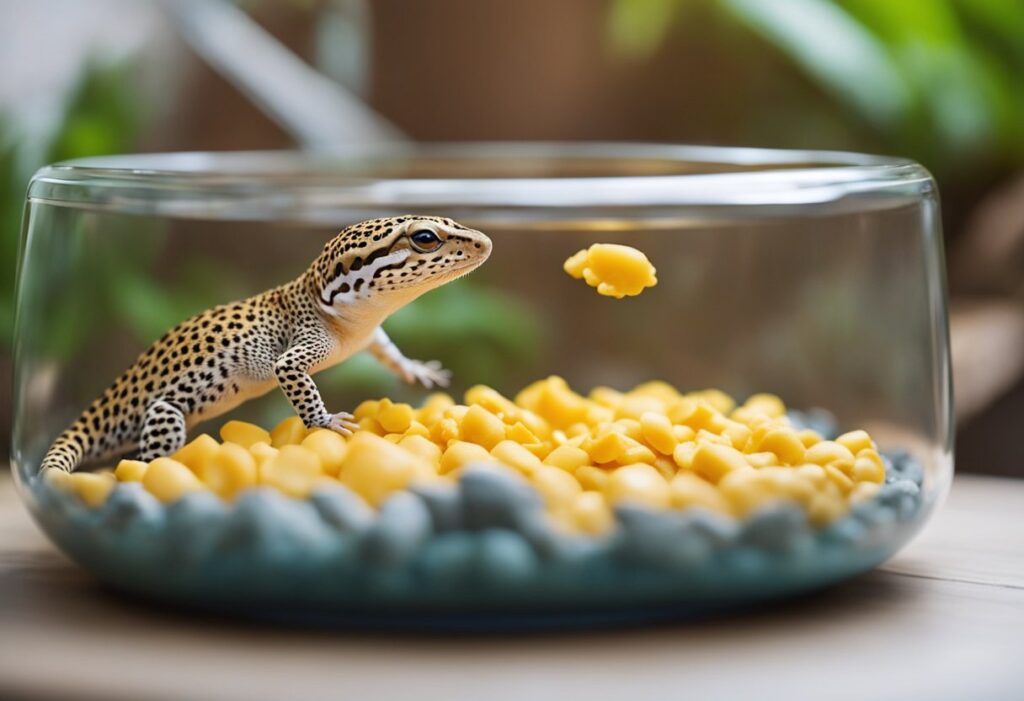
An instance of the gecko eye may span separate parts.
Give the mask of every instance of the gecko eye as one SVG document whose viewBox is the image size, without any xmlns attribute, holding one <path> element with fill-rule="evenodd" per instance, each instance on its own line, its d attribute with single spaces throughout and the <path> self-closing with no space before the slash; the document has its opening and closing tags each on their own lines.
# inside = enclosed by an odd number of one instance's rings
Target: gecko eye
<svg viewBox="0 0 1024 701">
<path fill-rule="evenodd" d="M 422 253 L 429 253 L 438 249 L 442 242 L 436 233 L 430 230 L 425 229 L 414 232 L 410 237 L 411 243 L 416 250 Z"/>
</svg>

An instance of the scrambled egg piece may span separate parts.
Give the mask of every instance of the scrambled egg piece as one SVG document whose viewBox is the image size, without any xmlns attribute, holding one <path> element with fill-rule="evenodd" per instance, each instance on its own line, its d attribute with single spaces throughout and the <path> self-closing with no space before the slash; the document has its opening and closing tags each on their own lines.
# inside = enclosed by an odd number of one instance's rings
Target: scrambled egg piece
<svg viewBox="0 0 1024 701">
<path fill-rule="evenodd" d="M 634 296 L 639 294 L 646 288 L 657 284 L 656 269 L 641 251 L 628 246 L 613 244 L 594 244 L 587 249 L 583 249 L 566 260 L 563 267 L 568 274 L 577 279 L 584 279 L 588 285 L 596 288 L 599 294 L 620 299 L 626 296 Z"/>
</svg>

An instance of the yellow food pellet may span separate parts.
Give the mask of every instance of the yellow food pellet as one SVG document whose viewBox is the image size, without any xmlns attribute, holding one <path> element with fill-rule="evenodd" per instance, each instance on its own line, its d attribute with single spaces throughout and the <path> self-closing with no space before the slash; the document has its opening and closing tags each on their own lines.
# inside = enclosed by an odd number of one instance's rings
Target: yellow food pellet
<svg viewBox="0 0 1024 701">
<path fill-rule="evenodd" d="M 689 397 L 685 397 L 668 410 L 668 418 L 675 424 L 683 424 L 696 431 L 709 425 L 719 414 L 710 403 L 705 400 L 699 400 Z"/>
<path fill-rule="evenodd" d="M 454 399 L 448 394 L 439 392 L 430 395 L 417 411 L 417 419 L 426 426 L 430 426 L 443 417 L 445 411 L 455 404 Z"/>
<path fill-rule="evenodd" d="M 477 444 L 488 450 L 492 448 L 505 438 L 505 425 L 499 418 L 482 407 L 473 405 L 465 414 L 460 423 L 460 435 L 462 440 Z"/>
<path fill-rule="evenodd" d="M 692 393 L 695 397 L 706 402 L 718 412 L 723 413 L 729 413 L 735 406 L 735 402 L 729 395 L 722 391 L 717 389 L 707 389 Z"/>
<path fill-rule="evenodd" d="M 114 474 L 118 481 L 127 482 L 137 482 L 141 481 L 148 467 L 148 463 L 144 461 L 124 459 L 118 463 Z"/>
<path fill-rule="evenodd" d="M 754 453 L 746 453 L 745 458 L 749 464 L 753 467 L 759 468 L 779 465 L 779 461 L 778 456 L 771 452 L 758 452 Z"/>
<path fill-rule="evenodd" d="M 357 422 L 360 430 L 369 433 L 382 437 L 387 432 L 375 417 L 365 417 Z"/>
<path fill-rule="evenodd" d="M 588 285 L 596 288 L 599 294 L 619 298 L 638 295 L 646 288 L 657 284 L 656 270 L 644 254 L 635 248 L 616 244 L 594 244 L 587 249 L 582 250 L 567 259 L 563 267 L 568 274 L 578 279 L 584 279 Z"/>
<path fill-rule="evenodd" d="M 101 506 L 106 500 L 116 483 L 116 479 L 111 475 L 82 472 L 76 472 L 69 475 L 69 483 L 76 494 L 90 507 L 95 508 Z"/>
<path fill-rule="evenodd" d="M 449 473 L 470 463 L 492 463 L 496 460 L 491 456 L 488 450 L 477 444 L 464 441 L 455 441 L 448 445 L 441 458 L 439 466 L 439 473 L 443 475 Z"/>
<path fill-rule="evenodd" d="M 452 441 L 457 440 L 460 432 L 458 422 L 454 419 L 445 417 L 439 420 L 432 425 L 430 429 L 430 439 L 441 445 L 446 445 Z"/>
<path fill-rule="evenodd" d="M 657 456 L 651 449 L 632 439 L 627 439 L 627 445 L 626 449 L 618 459 L 619 464 L 635 463 L 640 462 L 654 464 L 657 460 Z"/>
<path fill-rule="evenodd" d="M 353 412 L 354 420 L 358 423 L 367 418 L 375 418 L 378 412 L 381 402 L 377 400 L 367 400 L 360 403 Z"/>
<path fill-rule="evenodd" d="M 823 467 L 825 472 L 830 481 L 836 484 L 844 494 L 849 492 L 853 489 L 854 485 L 853 481 L 842 471 L 834 465 L 830 464 Z"/>
<path fill-rule="evenodd" d="M 502 413 L 514 415 L 518 413 L 518 409 L 514 403 L 492 388 L 485 385 L 477 385 L 467 390 L 465 394 L 465 403 L 468 405 L 478 405 L 490 412 L 495 414 Z"/>
<path fill-rule="evenodd" d="M 220 435 L 222 440 L 235 443 L 246 448 L 257 442 L 264 442 L 272 444 L 272 439 L 269 432 L 251 423 L 234 420 L 224 423 L 220 430 Z"/>
<path fill-rule="evenodd" d="M 672 478 L 669 484 L 670 488 L 671 505 L 675 508 L 701 507 L 710 509 L 727 514 L 732 513 L 729 503 L 722 494 L 715 486 L 693 473 L 683 472 Z"/>
<path fill-rule="evenodd" d="M 200 479 L 214 492 L 224 498 L 233 498 L 239 491 L 257 484 L 257 460 L 249 451 L 237 444 L 229 442 L 222 445 L 219 450 L 204 462 L 197 472 Z"/>
<path fill-rule="evenodd" d="M 835 442 L 826 440 L 818 443 L 806 449 L 804 460 L 809 463 L 824 465 L 843 460 L 852 461 L 854 457 L 853 453 L 846 447 Z"/>
<path fill-rule="evenodd" d="M 570 472 L 574 472 L 577 468 L 589 464 L 590 457 L 586 451 L 580 448 L 567 445 L 562 445 L 553 449 L 543 460 L 543 463 L 555 466 Z"/>
<path fill-rule="evenodd" d="M 843 434 L 836 438 L 835 442 L 845 447 L 856 456 L 861 450 L 869 449 L 874 450 L 875 446 L 874 442 L 866 431 L 862 430 L 855 430 Z"/>
<path fill-rule="evenodd" d="M 730 504 L 732 511 L 738 515 L 745 516 L 752 511 L 766 504 L 786 498 L 778 491 L 770 478 L 761 470 L 750 468 L 746 470 L 738 470 L 726 475 L 718 485 L 722 495 Z"/>
<path fill-rule="evenodd" d="M 802 478 L 806 480 L 818 488 L 822 488 L 829 479 L 823 467 L 815 464 L 807 464 L 794 468 L 795 472 Z"/>
<path fill-rule="evenodd" d="M 618 419 L 627 419 L 633 421 L 639 421 L 644 414 L 651 413 L 663 415 L 666 410 L 666 403 L 658 398 L 644 395 L 637 395 L 630 393 L 624 398 L 619 406 L 613 410 L 615 415 Z"/>
<path fill-rule="evenodd" d="M 806 449 L 799 437 L 792 429 L 784 428 L 777 428 L 769 431 L 761 438 L 757 445 L 757 451 L 767 451 L 775 454 L 782 463 L 789 465 L 799 465 L 805 462 Z"/>
<path fill-rule="evenodd" d="M 403 433 L 410 427 L 412 422 L 415 418 L 415 413 L 411 405 L 402 403 L 379 408 L 376 419 L 385 430 L 391 433 Z"/>
<path fill-rule="evenodd" d="M 609 432 L 600 438 L 593 441 L 587 449 L 592 459 L 598 463 L 610 463 L 620 458 L 627 451 L 629 438 L 618 432 Z"/>
<path fill-rule="evenodd" d="M 278 454 L 259 465 L 259 483 L 273 487 L 290 496 L 297 498 L 306 498 L 315 488 L 324 474 L 319 456 L 311 450 L 299 445 L 285 445 L 280 448 Z"/>
<path fill-rule="evenodd" d="M 173 502 L 186 494 L 204 490 L 205 486 L 193 472 L 184 464 L 171 458 L 158 458 L 151 462 L 143 477 L 142 483 L 144 488 L 162 502 L 167 503 Z"/>
<path fill-rule="evenodd" d="M 430 438 L 430 431 L 427 426 L 420 422 L 413 419 L 408 428 L 404 431 L 403 436 L 420 436 L 426 438 Z"/>
<path fill-rule="evenodd" d="M 720 445 L 728 447 L 732 447 L 732 441 L 726 436 L 714 432 L 707 429 L 698 429 L 696 437 L 696 441 L 699 443 L 704 443 Z"/>
<path fill-rule="evenodd" d="M 677 472 L 677 466 L 672 459 L 660 456 L 655 459 L 653 463 L 649 463 L 667 480 L 671 479 Z"/>
<path fill-rule="evenodd" d="M 220 446 L 216 440 L 207 434 L 201 434 L 184 446 L 170 457 L 187 466 L 194 471 L 198 470 L 209 457 L 216 453 Z"/>
<path fill-rule="evenodd" d="M 311 432 L 301 441 L 300 445 L 316 454 L 320 459 L 322 469 L 325 475 L 337 476 L 347 451 L 347 444 L 344 438 L 334 431 L 326 429 L 318 429 Z"/>
<path fill-rule="evenodd" d="M 578 495 L 572 509 L 572 516 L 576 525 L 582 532 L 594 535 L 598 535 L 606 532 L 614 526 L 614 516 L 602 494 L 596 491 L 587 491 Z"/>
<path fill-rule="evenodd" d="M 832 522 L 841 516 L 846 512 L 846 507 L 844 503 L 841 499 L 826 493 L 818 493 L 813 498 L 807 508 L 807 516 L 810 523 L 815 526 L 822 526 Z"/>
<path fill-rule="evenodd" d="M 674 401 L 680 397 L 678 390 L 668 383 L 660 380 L 651 380 L 636 386 L 632 391 L 633 394 L 654 397 L 660 399 L 664 402 L 669 402 Z"/>
<path fill-rule="evenodd" d="M 256 460 L 258 465 L 266 460 L 277 455 L 279 451 L 268 443 L 262 441 L 253 444 L 249 447 L 249 451 Z"/>
<path fill-rule="evenodd" d="M 444 412 L 444 416 L 447 418 L 453 418 L 456 422 L 460 423 L 468 412 L 470 407 L 462 405 L 453 405 Z"/>
<path fill-rule="evenodd" d="M 807 448 L 809 448 L 824 440 L 822 436 L 812 429 L 801 429 L 797 434 L 802 444 Z"/>
<path fill-rule="evenodd" d="M 553 447 L 550 442 L 544 441 L 540 442 L 523 444 L 523 447 L 527 449 L 539 459 L 543 461 L 551 451 Z"/>
<path fill-rule="evenodd" d="M 498 443 L 490 452 L 491 456 L 502 463 L 523 473 L 529 475 L 538 470 L 542 465 L 541 460 L 525 447 L 511 440 L 505 440 Z"/>
<path fill-rule="evenodd" d="M 684 425 L 673 425 L 672 428 L 673 435 L 677 442 L 678 443 L 693 441 L 696 436 L 696 432 L 691 427 Z"/>
<path fill-rule="evenodd" d="M 534 444 L 539 442 L 538 437 L 521 422 L 517 422 L 514 424 L 506 427 L 506 438 L 517 442 L 521 444 Z"/>
<path fill-rule="evenodd" d="M 849 500 L 851 504 L 857 504 L 871 499 L 878 495 L 881 489 L 881 484 L 873 482 L 861 482 L 854 487 L 849 496 Z"/>
<path fill-rule="evenodd" d="M 693 457 L 691 469 L 699 475 L 712 483 L 716 483 L 726 475 L 734 470 L 751 469 L 741 452 L 730 446 L 719 445 L 711 443 L 699 443 Z"/>
<path fill-rule="evenodd" d="M 422 436 L 418 435 L 407 435 L 397 444 L 402 448 L 414 454 L 433 465 L 438 465 L 442 456 L 442 449 L 437 444 Z"/>
<path fill-rule="evenodd" d="M 574 476 L 556 467 L 541 465 L 533 472 L 530 478 L 531 482 L 540 494 L 549 508 L 570 508 L 583 490 L 581 486 Z"/>
<path fill-rule="evenodd" d="M 859 457 L 854 462 L 851 478 L 858 482 L 863 482 L 880 483 L 884 482 L 885 476 L 884 468 L 869 458 Z"/>
<path fill-rule="evenodd" d="M 816 492 L 816 487 L 811 481 L 802 477 L 793 469 L 786 467 L 772 466 L 760 470 L 761 476 L 766 479 L 769 486 L 773 491 L 788 498 L 795 500 L 806 506 Z"/>
<path fill-rule="evenodd" d="M 292 445 L 301 443 L 306 436 L 308 432 L 302 420 L 298 416 L 294 416 L 285 419 L 276 425 L 270 432 L 272 446 L 278 448 L 287 445 Z"/>
<path fill-rule="evenodd" d="M 686 442 L 684 443 L 679 443 L 673 453 L 673 460 L 680 469 L 685 470 L 692 470 L 693 459 L 698 447 L 697 442 Z"/>
<path fill-rule="evenodd" d="M 590 465 L 584 465 L 577 468 L 574 472 L 575 477 L 584 489 L 596 491 L 603 493 L 607 487 L 609 480 L 609 472 L 603 469 Z"/>
<path fill-rule="evenodd" d="M 872 448 L 859 450 L 856 455 L 857 458 L 863 458 L 868 459 L 875 463 L 884 470 L 885 466 L 883 459 L 876 449 Z"/>
<path fill-rule="evenodd" d="M 640 423 L 644 440 L 655 450 L 665 455 L 671 455 L 679 441 L 673 432 L 672 424 L 664 414 L 652 412 L 645 412 L 640 419 Z"/>
<path fill-rule="evenodd" d="M 668 483 L 653 467 L 647 464 L 640 463 L 620 467 L 612 471 L 605 489 L 605 494 L 611 504 L 633 502 L 655 508 L 665 508 L 669 506 L 671 497 Z"/>
<path fill-rule="evenodd" d="M 749 411 L 773 418 L 784 416 L 786 412 L 785 405 L 779 397 L 775 395 L 764 393 L 751 395 L 744 403 L 743 407 Z"/>
<path fill-rule="evenodd" d="M 348 451 L 339 473 L 340 480 L 367 500 L 371 505 L 378 506 L 393 492 L 407 487 L 411 482 L 422 479 L 429 479 L 436 474 L 430 463 L 406 450 L 372 434 L 357 433 L 348 441 Z"/>
<path fill-rule="evenodd" d="M 739 422 L 728 419 L 722 418 L 720 422 L 720 435 L 728 438 L 732 446 L 740 450 L 745 450 L 750 442 L 753 434 L 752 430 L 747 426 Z"/>
</svg>

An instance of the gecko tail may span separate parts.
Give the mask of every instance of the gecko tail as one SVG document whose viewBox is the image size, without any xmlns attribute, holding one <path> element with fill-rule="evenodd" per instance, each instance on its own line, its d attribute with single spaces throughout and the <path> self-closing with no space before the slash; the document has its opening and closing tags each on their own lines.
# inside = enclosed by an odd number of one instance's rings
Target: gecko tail
<svg viewBox="0 0 1024 701">
<path fill-rule="evenodd" d="M 70 429 L 60 435 L 47 452 L 42 461 L 40 472 L 52 469 L 57 469 L 68 473 L 72 472 L 81 465 L 85 456 L 84 442 L 82 436 Z"/>
</svg>

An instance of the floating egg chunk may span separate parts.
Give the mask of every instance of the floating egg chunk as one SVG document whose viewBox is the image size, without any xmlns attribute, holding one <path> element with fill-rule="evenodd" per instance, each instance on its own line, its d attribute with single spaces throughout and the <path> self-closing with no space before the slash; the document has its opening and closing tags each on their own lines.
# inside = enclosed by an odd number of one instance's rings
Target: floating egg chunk
<svg viewBox="0 0 1024 701">
<path fill-rule="evenodd" d="M 617 244 L 594 244 L 587 249 L 581 250 L 565 261 L 563 268 L 572 277 L 583 280 L 600 294 L 620 299 L 626 296 L 637 296 L 646 288 L 657 284 L 656 270 L 644 254 L 635 248 Z"/>
</svg>

